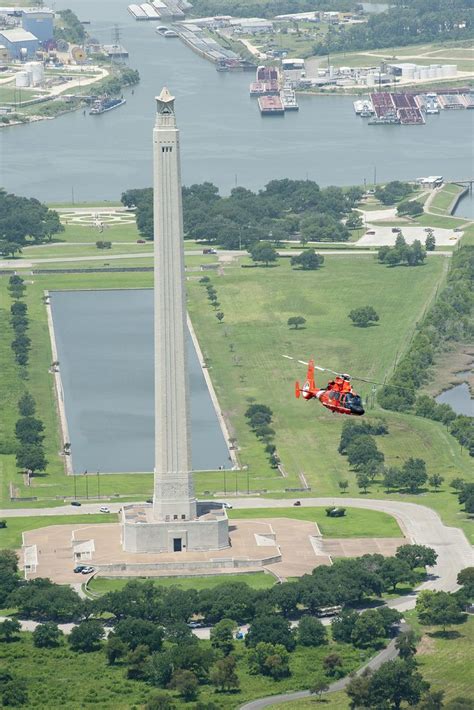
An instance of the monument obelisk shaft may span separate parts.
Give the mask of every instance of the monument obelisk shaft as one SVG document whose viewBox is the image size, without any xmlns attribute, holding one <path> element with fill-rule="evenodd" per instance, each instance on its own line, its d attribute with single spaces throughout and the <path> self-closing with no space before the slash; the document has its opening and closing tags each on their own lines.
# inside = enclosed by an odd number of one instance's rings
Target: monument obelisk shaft
<svg viewBox="0 0 474 710">
<path fill-rule="evenodd" d="M 174 99 L 165 87 L 157 99 L 156 121 L 153 133 L 154 165 L 154 279 L 155 369 L 155 461 L 153 514 L 157 521 L 193 520 L 196 516 L 196 504 L 191 466 L 189 393 L 186 346 L 186 305 L 184 271 L 184 256 L 179 137 L 174 110 Z"/>
</svg>

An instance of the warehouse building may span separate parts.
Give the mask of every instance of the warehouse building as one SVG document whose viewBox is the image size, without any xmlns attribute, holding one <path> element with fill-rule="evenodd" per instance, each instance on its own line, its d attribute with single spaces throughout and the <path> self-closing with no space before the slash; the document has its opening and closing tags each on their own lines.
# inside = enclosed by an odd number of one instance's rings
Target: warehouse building
<svg viewBox="0 0 474 710">
<path fill-rule="evenodd" d="M 12 59 L 21 59 L 34 58 L 35 54 L 39 47 L 39 40 L 34 34 L 21 28 L 16 28 L 9 30 L 0 30 L 0 43 L 7 49 L 9 54 Z"/>
<path fill-rule="evenodd" d="M 48 9 L 37 9 L 27 8 L 22 10 L 22 26 L 24 30 L 33 34 L 40 42 L 45 43 L 51 41 L 54 35 L 53 28 L 54 12 Z"/>
</svg>

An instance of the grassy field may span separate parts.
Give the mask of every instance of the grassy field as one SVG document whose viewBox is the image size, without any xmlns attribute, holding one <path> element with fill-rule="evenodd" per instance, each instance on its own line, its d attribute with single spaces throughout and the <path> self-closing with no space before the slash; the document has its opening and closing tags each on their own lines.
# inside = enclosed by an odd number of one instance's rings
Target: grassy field
<svg viewBox="0 0 474 710">
<path fill-rule="evenodd" d="M 347 710 L 350 706 L 348 697 L 345 692 L 340 691 L 338 692 L 324 695 L 322 701 L 319 701 L 316 696 L 294 701 L 290 701 L 269 706 L 269 710 L 276 710 L 276 708 L 287 710 L 315 710 L 323 708 L 326 710 Z"/>
<path fill-rule="evenodd" d="M 376 511 L 365 510 L 354 508 L 346 508 L 346 517 L 336 518 L 326 517 L 325 508 L 292 508 L 262 508 L 229 510 L 228 514 L 230 519 L 279 518 L 288 518 L 300 520 L 315 521 L 324 537 L 335 538 L 358 537 L 404 537 L 395 519 L 387 514 Z"/>
<path fill-rule="evenodd" d="M 177 586 L 183 589 L 192 589 L 199 590 L 212 588 L 228 582 L 242 582 L 254 589 L 267 589 L 272 587 L 276 583 L 276 579 L 273 575 L 262 572 L 251 573 L 233 574 L 185 577 L 169 577 L 151 578 L 156 586 L 169 587 Z M 88 583 L 87 588 L 91 593 L 101 595 L 111 591 L 121 590 L 130 579 L 122 579 L 102 577 L 95 577 Z M 145 578 L 133 578 L 143 581 L 145 581 Z"/>
<path fill-rule="evenodd" d="M 62 708 L 74 710 L 95 706 L 105 710 L 125 710 L 143 706 L 153 691 L 153 687 L 141 681 L 134 681 L 125 679 L 125 670 L 122 664 L 108 665 L 104 653 L 100 651 L 78 654 L 70 651 L 67 644 L 55 649 L 38 649 L 33 646 L 31 634 L 22 632 L 19 640 L 0 644 L 0 661 L 4 668 L 10 668 L 16 676 L 26 679 L 29 693 L 28 707 L 55 710 Z M 236 642 L 236 654 L 238 661 L 237 671 L 242 688 L 236 693 L 216 693 L 212 686 L 201 686 L 198 700 L 204 703 L 214 702 L 223 710 L 232 710 L 251 699 L 307 687 L 317 680 L 324 678 L 322 671 L 322 659 L 333 651 L 342 657 L 345 670 L 349 673 L 370 656 L 369 652 L 360 652 L 346 645 L 332 643 L 318 648 L 297 649 L 290 656 L 291 677 L 276 682 L 267 677 L 248 674 L 247 652 L 242 642 Z M 177 708 L 191 707 L 171 692 Z"/>
<path fill-rule="evenodd" d="M 319 364 L 383 382 L 408 343 L 416 323 L 443 277 L 444 260 L 437 257 L 418 269 L 386 269 L 370 257 L 327 256 L 322 270 L 305 273 L 292 270 L 287 259 L 274 268 L 227 268 L 223 276 L 211 275 L 225 314 L 224 324 L 218 325 L 197 278 L 188 281 L 189 309 L 222 407 L 239 444 L 241 462 L 249 465 L 249 471 L 228 472 L 225 487 L 223 472 L 196 474 L 197 493 L 231 491 L 265 491 L 267 495 L 286 496 L 285 489 L 301 487 L 300 473 L 304 473 L 311 486 L 311 495 L 339 495 L 338 480 L 349 480 L 349 494 L 357 494 L 355 476 L 337 450 L 342 421 L 317 404 L 298 402 L 292 397 L 294 379 L 304 377 L 306 369 L 283 359 L 282 353 L 304 358 L 314 354 Z M 73 495 L 73 481 L 63 473 L 51 376 L 47 372 L 52 358 L 41 296 L 44 289 L 109 288 L 151 287 L 152 273 L 38 274 L 27 289 L 33 347 L 28 381 L 22 382 L 9 348 L 8 313 L 10 305 L 6 278 L 0 279 L 0 322 L 7 334 L 0 344 L 0 358 L 4 376 L 0 382 L 0 396 L 6 402 L 0 428 L 2 451 L 14 450 L 13 432 L 18 396 L 27 387 L 41 404 L 41 415 L 46 425 L 47 475 L 34 478 L 32 488 L 24 488 L 12 454 L 0 456 L 2 504 L 8 506 L 9 482 L 14 480 L 18 495 L 50 498 Z M 389 423 L 390 435 L 377 439 L 389 465 L 412 454 L 426 458 L 429 472 L 437 471 L 447 479 L 469 475 L 471 460 L 440 424 L 411 416 L 369 409 L 368 414 L 382 417 Z M 248 428 L 243 414 L 251 397 L 273 407 L 276 444 L 288 475 L 286 479 L 270 468 L 262 446 Z M 146 498 L 152 490 L 151 474 L 102 475 L 101 493 Z M 435 507 L 449 524 L 464 523 L 457 501 L 446 484 L 440 493 L 429 492 L 417 497 L 401 496 L 402 500 L 416 500 Z M 381 317 L 379 326 L 360 330 L 350 325 L 346 315 L 352 307 L 371 302 Z M 286 320 L 290 315 L 303 315 L 307 320 L 307 328 L 296 331 L 287 329 Z M 369 495 L 385 496 L 383 489 L 375 484 Z M 370 385 L 360 384 L 359 390 L 365 398 L 370 394 Z M 188 257 L 194 265 L 204 260 L 200 257 Z M 146 259 L 128 260 L 135 266 Z"/>
<path fill-rule="evenodd" d="M 464 191 L 464 186 L 450 183 L 446 183 L 436 194 L 431 202 L 429 210 L 438 213 L 441 215 L 451 215 L 451 206 L 455 197 Z"/>
<path fill-rule="evenodd" d="M 22 533 L 28 531 L 53 525 L 80 524 L 92 524 L 117 522 L 118 518 L 117 514 L 85 514 L 81 515 L 76 515 L 16 517 L 7 518 L 7 528 L 0 529 L 0 549 L 8 548 L 13 549 L 21 548 L 22 542 Z"/>
</svg>

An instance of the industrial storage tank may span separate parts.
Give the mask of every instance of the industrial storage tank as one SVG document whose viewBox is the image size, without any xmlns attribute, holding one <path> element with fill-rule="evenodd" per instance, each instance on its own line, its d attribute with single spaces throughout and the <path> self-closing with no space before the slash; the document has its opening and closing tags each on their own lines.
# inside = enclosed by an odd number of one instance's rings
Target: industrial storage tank
<svg viewBox="0 0 474 710">
<path fill-rule="evenodd" d="M 15 86 L 19 88 L 24 88 L 29 86 L 30 84 L 30 73 L 26 71 L 19 71 L 15 76 Z"/>
<path fill-rule="evenodd" d="M 31 83 L 34 87 L 40 85 L 44 83 L 45 76 L 44 65 L 40 62 L 30 62 L 25 65 L 25 70 L 29 72 L 32 78 Z"/>
<path fill-rule="evenodd" d="M 457 65 L 443 65 L 442 68 L 442 76 L 445 77 L 456 76 L 457 72 Z"/>
<path fill-rule="evenodd" d="M 367 86 L 374 87 L 376 83 L 376 78 L 374 74 L 367 74 L 366 79 Z"/>
</svg>

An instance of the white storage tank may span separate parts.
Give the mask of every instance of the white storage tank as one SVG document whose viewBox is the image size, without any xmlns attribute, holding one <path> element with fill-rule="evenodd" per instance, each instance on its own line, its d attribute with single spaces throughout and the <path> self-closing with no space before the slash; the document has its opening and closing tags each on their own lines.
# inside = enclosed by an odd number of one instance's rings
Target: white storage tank
<svg viewBox="0 0 474 710">
<path fill-rule="evenodd" d="M 26 71 L 21 71 L 16 74 L 15 79 L 15 86 L 19 88 L 24 88 L 29 86 L 30 84 L 30 73 Z"/>
<path fill-rule="evenodd" d="M 457 65 L 443 65 L 442 68 L 442 76 L 445 77 L 456 76 L 457 72 Z"/>
<path fill-rule="evenodd" d="M 376 83 L 376 78 L 374 74 L 367 74 L 366 81 L 367 79 L 367 86 L 374 87 Z"/>
<path fill-rule="evenodd" d="M 45 74 L 44 69 L 44 65 L 40 62 L 30 62 L 25 65 L 25 70 L 31 73 L 32 78 L 31 82 L 33 86 L 37 86 L 44 83 Z"/>
</svg>

